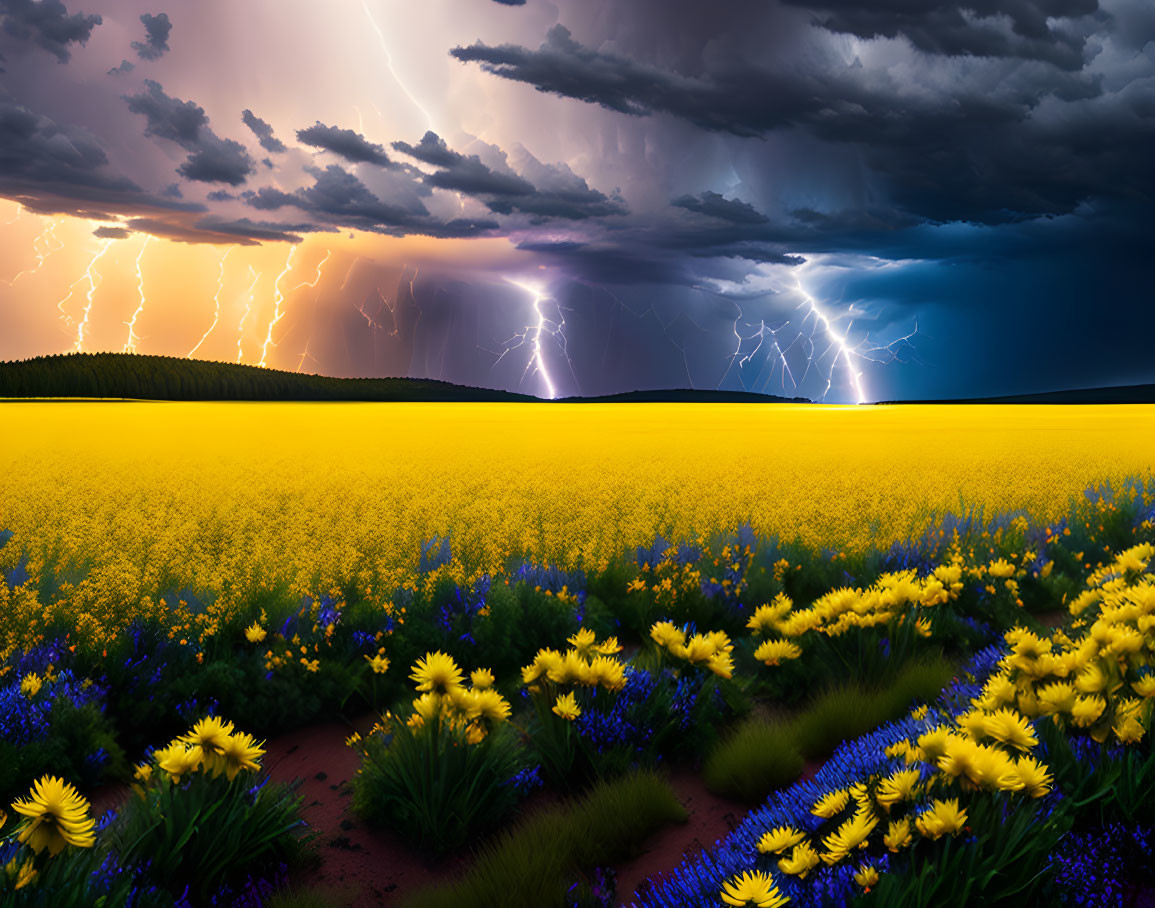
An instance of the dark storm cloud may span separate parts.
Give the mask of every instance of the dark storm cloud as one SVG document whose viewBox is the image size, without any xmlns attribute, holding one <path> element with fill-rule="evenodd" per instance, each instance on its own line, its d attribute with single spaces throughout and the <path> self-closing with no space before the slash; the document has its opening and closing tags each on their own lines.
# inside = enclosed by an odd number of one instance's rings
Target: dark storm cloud
<svg viewBox="0 0 1155 908">
<path fill-rule="evenodd" d="M 991 224 L 1066 212 L 1095 195 L 1151 197 L 1155 189 L 1155 170 L 1147 164 L 1147 150 L 1155 136 L 1155 80 L 1140 76 L 1113 87 L 1102 73 L 1064 72 L 1034 61 L 1016 70 L 963 72 L 958 79 L 944 78 L 933 59 L 921 60 L 928 76 L 919 84 L 900 83 L 884 71 L 865 73 L 860 63 L 827 62 L 769 70 L 761 59 L 748 61 L 726 54 L 713 70 L 691 77 L 619 54 L 597 51 L 580 44 L 559 24 L 536 51 L 512 45 L 459 47 L 450 52 L 460 60 L 477 62 L 496 75 L 633 116 L 666 113 L 708 131 L 750 138 L 787 130 L 862 149 L 862 160 L 881 180 L 894 206 L 931 221 L 972 220 Z M 1017 21 L 1033 21 L 1025 10 Z"/>
<path fill-rule="evenodd" d="M 70 58 L 69 44 L 85 44 L 94 28 L 102 22 L 101 15 L 70 14 L 61 0 L 0 0 L 0 22 L 5 33 L 18 40 L 29 41 L 52 54 L 62 63 L 67 63 Z"/>
<path fill-rule="evenodd" d="M 121 227 L 112 227 L 102 226 L 97 228 L 93 232 L 94 237 L 108 239 L 125 239 L 132 235 L 132 231 Z"/>
<path fill-rule="evenodd" d="M 672 201 L 672 205 L 712 217 L 739 224 L 762 224 L 769 220 L 766 215 L 758 211 L 751 204 L 735 199 L 727 199 L 715 192 L 706 191 L 696 196 L 684 195 Z"/>
<path fill-rule="evenodd" d="M 236 200 L 238 196 L 226 190 L 215 190 L 207 193 L 206 198 L 209 201 L 219 202 Z"/>
<path fill-rule="evenodd" d="M 107 75 L 123 75 L 132 72 L 135 68 L 135 64 L 125 58 L 119 65 L 108 70 Z"/>
<path fill-rule="evenodd" d="M 276 210 L 286 207 L 294 207 L 329 225 L 393 235 L 418 234 L 439 237 L 466 237 L 487 234 L 497 229 L 499 224 L 493 220 L 460 218 L 449 221 L 440 221 L 433 217 L 423 203 L 413 195 L 408 203 L 383 202 L 363 181 L 337 165 L 330 165 L 324 169 L 310 168 L 314 184 L 290 193 L 271 187 L 243 194 L 247 204 L 258 210 Z"/>
<path fill-rule="evenodd" d="M 515 6 L 520 6 L 526 4 L 527 0 L 495 0 L 493 1 L 504 5 Z"/>
<path fill-rule="evenodd" d="M 272 153 L 280 153 L 286 150 L 284 143 L 275 137 L 272 127 L 265 121 L 253 114 L 252 110 L 246 109 L 242 111 L 242 121 L 256 136 L 261 147 Z M 271 161 L 268 166 L 272 166 Z"/>
<path fill-rule="evenodd" d="M 967 0 L 961 3 L 937 0 L 915 3 L 901 0 L 783 0 L 788 4 L 818 12 L 817 22 L 825 29 L 866 39 L 877 37 L 906 37 L 914 47 L 927 53 L 952 56 L 1011 57 L 1044 61 L 1067 70 L 1078 70 L 1083 66 L 1085 37 L 1066 20 L 1095 14 L 1098 10 L 1098 0 Z"/>
<path fill-rule="evenodd" d="M 166 12 L 155 15 L 146 13 L 140 16 L 140 21 L 144 24 L 146 32 L 146 38 L 144 42 L 134 41 L 131 45 L 140 59 L 148 61 L 156 60 L 163 56 L 169 49 L 168 40 L 172 27 L 171 23 Z"/>
<path fill-rule="evenodd" d="M 145 80 L 146 90 L 140 94 L 124 97 L 131 111 L 145 116 L 147 123 L 144 135 L 165 139 L 176 143 L 190 153 L 189 158 L 178 169 L 178 173 L 190 180 L 204 182 L 219 182 L 235 185 L 241 184 L 254 169 L 254 162 L 242 145 L 234 140 L 219 138 L 208 126 L 208 119 L 203 108 L 191 101 L 184 101 L 168 96 L 156 81 Z"/>
<path fill-rule="evenodd" d="M 388 167 L 390 163 L 383 146 L 370 142 L 355 131 L 326 125 L 318 121 L 315 125 L 296 132 L 297 139 L 305 144 L 331 152 L 353 163 L 369 163 Z"/>
<path fill-rule="evenodd" d="M 621 198 L 612 198 L 590 188 L 586 182 L 566 167 L 545 165 L 533 158 L 527 166 L 540 186 L 504 165 L 504 152 L 498 152 L 503 166 L 499 169 L 488 166 L 476 155 L 466 155 L 450 149 L 443 138 L 429 130 L 416 146 L 398 140 L 392 147 L 440 170 L 420 177 L 425 185 L 470 195 L 479 199 L 492 211 L 499 214 L 524 213 L 539 219 L 560 218 L 575 220 L 623 214 L 627 211 Z"/>
</svg>

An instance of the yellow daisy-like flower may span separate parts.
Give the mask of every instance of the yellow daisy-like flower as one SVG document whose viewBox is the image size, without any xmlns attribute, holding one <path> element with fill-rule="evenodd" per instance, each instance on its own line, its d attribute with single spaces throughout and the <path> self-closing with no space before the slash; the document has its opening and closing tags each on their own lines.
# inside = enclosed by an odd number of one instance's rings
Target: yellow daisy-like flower
<svg viewBox="0 0 1155 908">
<path fill-rule="evenodd" d="M 936 840 L 947 834 L 954 835 L 966 825 L 967 815 L 965 810 L 960 810 L 957 798 L 944 801 L 936 799 L 929 808 L 916 818 L 916 825 L 920 834 L 926 838 Z"/>
<path fill-rule="evenodd" d="M 180 740 L 199 749 L 203 757 L 205 770 L 216 776 L 224 770 L 223 756 L 225 743 L 234 730 L 233 723 L 214 716 L 209 716 L 198 721 L 190 732 L 180 738 Z"/>
<path fill-rule="evenodd" d="M 1050 791 L 1053 780 L 1046 767 L 1030 756 L 1024 756 L 1017 760 L 1015 766 L 1015 772 L 1022 785 L 1021 791 L 1029 797 L 1038 798 L 1044 796 Z"/>
<path fill-rule="evenodd" d="M 462 685 L 463 675 L 451 656 L 439 651 L 431 653 L 427 653 L 424 659 L 419 659 L 415 665 L 412 674 L 408 677 L 416 683 L 418 692 L 427 692 L 446 693 L 452 689 Z"/>
<path fill-rule="evenodd" d="M 623 664 L 617 660 L 600 654 L 590 664 L 590 672 L 595 683 L 611 690 L 619 690 L 624 687 L 626 682 Z"/>
<path fill-rule="evenodd" d="M 802 843 L 795 846 L 789 856 L 782 858 L 776 863 L 780 870 L 786 874 L 796 876 L 800 879 L 804 879 L 813 868 L 821 862 L 817 853 L 809 843 Z"/>
<path fill-rule="evenodd" d="M 522 677 L 524 685 L 530 685 L 560 668 L 564 660 L 563 656 L 556 650 L 546 648 L 538 651 L 532 664 L 522 669 Z"/>
<path fill-rule="evenodd" d="M 378 654 L 371 657 L 366 655 L 364 658 L 369 664 L 372 670 L 376 674 L 384 674 L 387 670 L 390 664 L 389 660 L 384 655 Z"/>
<path fill-rule="evenodd" d="M 174 784 L 179 782 L 184 775 L 196 771 L 201 764 L 203 753 L 199 747 L 191 747 L 179 739 L 154 752 L 153 756 L 160 769 L 170 775 Z"/>
<path fill-rule="evenodd" d="M 36 852 L 47 850 L 54 856 L 60 853 L 66 845 L 87 848 L 94 844 L 94 821 L 89 814 L 90 808 L 88 801 L 79 794 L 73 786 L 54 776 L 44 776 L 34 784 L 27 799 L 18 799 L 12 803 L 12 809 L 29 819 L 20 829 L 18 840 L 28 845 Z"/>
<path fill-rule="evenodd" d="M 769 666 L 777 666 L 783 662 L 799 658 L 802 652 L 800 647 L 788 640 L 777 639 L 764 641 L 754 652 L 755 658 Z"/>
<path fill-rule="evenodd" d="M 880 783 L 876 795 L 877 802 L 888 810 L 894 805 L 901 802 L 911 800 L 916 792 L 921 776 L 919 769 L 907 769 L 897 771 Z"/>
<path fill-rule="evenodd" d="M 858 871 L 854 876 L 854 881 L 867 892 L 879 883 L 879 874 L 876 868 L 872 865 L 862 865 Z"/>
<path fill-rule="evenodd" d="M 21 680 L 20 687 L 20 691 L 26 698 L 31 699 L 40 691 L 43 684 L 43 680 L 36 672 L 30 672 Z"/>
<path fill-rule="evenodd" d="M 803 841 L 805 837 L 804 833 L 790 826 L 780 826 L 763 834 L 756 847 L 760 853 L 781 853 Z"/>
<path fill-rule="evenodd" d="M 653 624 L 650 633 L 651 638 L 660 646 L 672 649 L 685 643 L 685 633 L 670 621 L 664 621 Z"/>
<path fill-rule="evenodd" d="M 815 804 L 811 812 L 815 815 L 827 819 L 831 818 L 843 810 L 849 802 L 850 796 L 846 788 L 830 792 L 822 797 Z"/>
<path fill-rule="evenodd" d="M 481 718 L 490 722 L 502 722 L 511 714 L 511 708 L 508 702 L 495 690 L 488 688 L 472 690 L 472 702 L 469 708 L 469 715 L 473 718 Z"/>
<path fill-rule="evenodd" d="M 1072 719 L 1075 726 L 1083 728 L 1089 727 L 1097 721 L 1106 708 L 1106 701 L 1101 695 L 1079 695 L 1071 711 Z"/>
<path fill-rule="evenodd" d="M 581 628 L 577 633 L 567 639 L 567 640 L 581 656 L 588 657 L 596 642 L 596 635 L 591 629 L 585 628 Z"/>
<path fill-rule="evenodd" d="M 1147 674 L 1131 684 L 1133 690 L 1142 697 L 1148 699 L 1155 698 L 1155 674 Z"/>
<path fill-rule="evenodd" d="M 613 655 L 621 651 L 622 647 L 616 636 L 612 636 L 593 647 L 595 653 L 607 656 Z"/>
<path fill-rule="evenodd" d="M 1007 708 L 1003 708 L 985 716 L 984 729 L 987 735 L 1007 745 L 1023 751 L 1027 751 L 1039 744 L 1028 719 L 1015 711 Z"/>
<path fill-rule="evenodd" d="M 260 759 L 265 752 L 262 746 L 250 735 L 246 733 L 238 733 L 229 737 L 224 743 L 224 750 L 222 757 L 227 777 L 230 782 L 242 771 L 258 771 L 260 767 Z"/>
<path fill-rule="evenodd" d="M 788 898 L 780 894 L 770 875 L 757 871 L 750 871 L 726 881 L 720 893 L 721 900 L 726 904 L 732 906 L 756 906 L 756 908 L 778 908 L 788 902 Z"/>
<path fill-rule="evenodd" d="M 734 665 L 731 653 L 727 652 L 718 652 L 709 658 L 707 666 L 711 672 L 720 677 L 728 679 L 732 677 Z"/>
<path fill-rule="evenodd" d="M 859 809 L 852 818 L 844 822 L 838 829 L 823 840 L 823 846 L 828 852 L 821 857 L 828 864 L 836 863 L 856 848 L 866 848 L 868 836 L 878 824 L 879 820 L 870 809 Z"/>
<path fill-rule="evenodd" d="M 250 626 L 245 629 L 245 637 L 251 643 L 259 643 L 265 640 L 267 633 L 265 629 L 257 622 L 253 622 Z"/>
<path fill-rule="evenodd" d="M 562 718 L 571 721 L 577 718 L 581 713 L 581 709 L 577 704 L 573 691 L 559 696 L 558 696 L 552 709 L 553 712 Z"/>
<path fill-rule="evenodd" d="M 480 690 L 489 689 L 495 684 L 495 677 L 490 669 L 484 668 L 472 671 L 470 677 L 473 688 Z"/>
<path fill-rule="evenodd" d="M 887 832 L 883 838 L 883 843 L 888 850 L 895 853 L 910 845 L 912 839 L 912 835 L 909 818 L 903 818 L 889 823 Z"/>
</svg>

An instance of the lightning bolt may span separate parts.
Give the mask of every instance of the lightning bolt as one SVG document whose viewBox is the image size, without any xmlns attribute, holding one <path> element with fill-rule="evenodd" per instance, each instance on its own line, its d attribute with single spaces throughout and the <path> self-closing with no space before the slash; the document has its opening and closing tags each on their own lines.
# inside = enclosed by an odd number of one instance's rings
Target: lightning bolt
<svg viewBox="0 0 1155 908">
<path fill-rule="evenodd" d="M 284 269 L 278 276 L 274 283 L 274 312 L 267 329 L 266 338 L 262 347 L 262 354 L 258 365 L 262 368 L 267 368 L 267 353 L 269 345 L 276 346 L 272 339 L 273 330 L 283 316 L 282 305 L 284 301 L 284 295 L 280 289 L 280 282 L 287 274 L 291 270 L 293 257 L 296 249 L 296 245 L 291 245 Z"/>
<path fill-rule="evenodd" d="M 225 261 L 236 246 L 230 246 L 225 252 L 220 260 L 217 286 L 214 298 L 215 309 L 213 323 L 198 342 L 187 355 L 186 358 L 191 359 L 196 352 L 216 327 L 220 317 L 221 299 L 224 283 Z"/>
<path fill-rule="evenodd" d="M 299 373 L 302 371 L 304 363 L 307 357 L 310 360 L 319 368 L 320 364 L 318 360 L 308 352 L 311 339 L 310 339 L 301 355 L 298 365 L 295 371 Z"/>
<path fill-rule="evenodd" d="M 846 336 L 835 329 L 831 320 L 821 308 L 816 300 L 803 287 L 800 279 L 796 278 L 796 289 L 803 298 L 802 306 L 809 306 L 808 316 L 813 315 L 815 319 L 822 327 L 833 348 L 837 350 L 835 363 L 839 356 L 844 360 L 856 395 L 856 403 L 861 404 L 866 403 L 866 394 L 862 381 L 862 374 L 855 366 L 854 360 L 858 355 L 857 351 L 849 345 Z M 823 396 L 823 402 L 830 390 L 833 381 L 834 367 L 832 362 Z"/>
<path fill-rule="evenodd" d="M 4 223 L 4 226 L 8 226 L 14 223 L 22 217 L 24 210 L 21 205 L 17 204 L 17 209 L 15 215 L 9 220 Z"/>
<path fill-rule="evenodd" d="M 532 353 L 523 372 L 523 380 L 531 369 L 536 373 L 540 373 L 546 386 L 548 400 L 557 397 L 557 389 L 546 362 L 542 342 L 543 333 L 548 332 L 562 341 L 563 351 L 565 350 L 564 315 L 559 322 L 554 322 L 547 318 L 541 307 L 541 302 L 550 298 L 537 286 L 507 278 L 509 283 L 523 290 L 532 296 L 532 307 L 536 320 L 535 324 L 528 326 L 505 342 L 505 348 L 493 365 L 498 362 L 511 350 L 528 343 L 532 345 Z"/>
<path fill-rule="evenodd" d="M 261 275 L 250 265 L 248 268 L 251 279 L 244 311 L 238 325 L 237 352 L 236 362 L 241 363 L 243 355 L 244 326 L 251 312 L 255 299 L 255 289 Z"/>
<path fill-rule="evenodd" d="M 22 276 L 34 274 L 39 271 L 48 257 L 64 248 L 65 244 L 59 241 L 55 234 L 57 221 L 52 219 L 49 224 L 33 241 L 33 250 L 37 260 L 33 267 L 22 271 L 6 282 L 11 288 Z M 53 247 L 51 243 L 57 244 Z"/>
<path fill-rule="evenodd" d="M 286 296 L 304 287 L 315 288 L 321 279 L 323 267 L 331 257 L 331 250 L 327 249 L 324 258 L 320 261 L 316 267 L 317 272 L 315 278 L 310 282 L 301 282 L 286 292 Z"/>
<path fill-rule="evenodd" d="M 138 306 L 132 316 L 130 321 L 126 323 L 128 328 L 128 334 L 122 352 L 129 353 L 136 353 L 138 342 L 142 339 L 135 335 L 134 329 L 137 320 L 144 310 L 146 303 L 143 281 L 142 260 L 143 255 L 152 237 L 146 234 L 136 260 L 136 270 L 139 301 Z"/>
<path fill-rule="evenodd" d="M 387 69 L 394 80 L 411 103 L 419 110 L 426 120 L 426 126 L 427 130 L 433 130 L 433 120 L 429 113 L 414 96 L 400 78 L 394 68 L 391 55 L 383 32 L 372 13 L 368 4 L 367 0 L 362 0 L 362 7 L 379 41 L 385 60 Z"/>
<path fill-rule="evenodd" d="M 83 352 L 84 335 L 87 328 L 95 291 L 98 285 L 99 274 L 94 271 L 95 266 L 111 246 L 112 239 L 105 239 L 100 248 L 89 262 L 83 275 L 70 285 L 68 294 L 58 302 L 57 306 L 69 326 L 77 323 L 71 318 L 63 308 L 64 304 L 71 298 L 78 284 L 86 280 L 90 285 L 86 295 L 87 301 L 83 311 L 83 317 L 78 326 L 77 337 L 73 348 L 78 352 Z"/>
</svg>

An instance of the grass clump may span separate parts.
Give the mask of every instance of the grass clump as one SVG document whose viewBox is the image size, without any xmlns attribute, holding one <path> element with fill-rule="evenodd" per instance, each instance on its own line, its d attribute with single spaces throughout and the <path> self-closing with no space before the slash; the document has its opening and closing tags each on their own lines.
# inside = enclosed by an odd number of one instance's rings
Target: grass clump
<svg viewBox="0 0 1155 908">
<path fill-rule="evenodd" d="M 756 801 L 796 780 L 802 773 L 806 761 L 826 758 L 841 742 L 857 737 L 886 722 L 900 717 L 913 701 L 930 699 L 949 682 L 954 672 L 953 664 L 941 657 L 908 665 L 888 685 L 868 686 L 854 683 L 828 689 L 794 717 L 770 720 L 756 718 L 744 722 L 710 754 L 703 767 L 703 780 L 712 792 L 746 801 Z"/>
<path fill-rule="evenodd" d="M 466 908 L 498 905 L 537 908 L 565 905 L 568 883 L 581 870 L 614 863 L 633 854 L 645 838 L 668 823 L 684 822 L 689 816 L 666 781 L 652 772 L 641 772 L 610 782 L 600 782 L 578 800 L 545 811 L 532 817 L 481 849 L 474 867 L 459 881 L 427 889 L 407 901 L 407 908 Z"/>
</svg>

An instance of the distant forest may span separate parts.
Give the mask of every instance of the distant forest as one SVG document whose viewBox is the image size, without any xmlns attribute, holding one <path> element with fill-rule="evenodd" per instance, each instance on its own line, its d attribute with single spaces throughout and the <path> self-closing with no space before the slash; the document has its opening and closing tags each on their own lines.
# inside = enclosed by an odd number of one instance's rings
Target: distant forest
<svg viewBox="0 0 1155 908">
<path fill-rule="evenodd" d="M 456 385 L 448 382 L 405 378 L 369 378 L 347 379 L 293 373 L 252 366 L 184 359 L 176 357 L 115 353 L 70 353 L 15 362 L 0 362 L 0 398 L 119 398 L 159 400 L 474 401 L 532 401 L 537 399 L 528 395 Z"/>
</svg>

